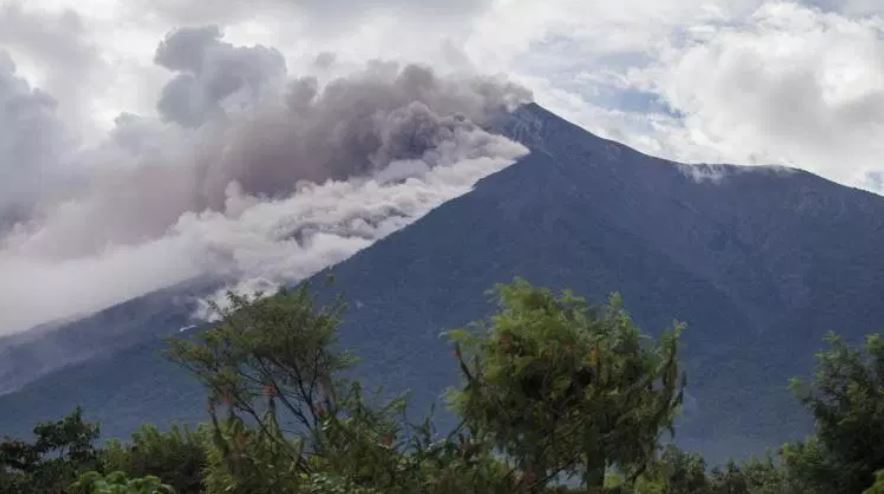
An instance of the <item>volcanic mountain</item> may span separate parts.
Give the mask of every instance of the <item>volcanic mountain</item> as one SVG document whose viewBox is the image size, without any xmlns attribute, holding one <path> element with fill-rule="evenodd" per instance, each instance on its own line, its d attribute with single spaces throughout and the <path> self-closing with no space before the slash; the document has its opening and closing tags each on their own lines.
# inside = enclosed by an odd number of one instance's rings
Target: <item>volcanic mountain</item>
<svg viewBox="0 0 884 494">
<path fill-rule="evenodd" d="M 415 415 L 421 413 L 458 379 L 450 348 L 440 333 L 488 315 L 494 309 L 486 290 L 518 276 L 551 288 L 569 288 L 597 303 L 619 291 L 633 318 L 652 335 L 677 321 L 685 322 L 683 357 L 688 377 L 687 398 L 675 441 L 715 458 L 757 452 L 808 432 L 809 421 L 787 389 L 788 378 L 807 374 L 827 331 L 836 331 L 852 341 L 884 327 L 884 255 L 884 197 L 840 185 L 803 171 L 779 167 L 742 167 L 726 165 L 686 165 L 648 156 L 621 144 L 598 137 L 531 103 L 494 120 L 489 129 L 523 143 L 532 152 L 511 166 L 482 180 L 471 192 L 449 202 L 318 276 L 334 275 L 331 290 L 342 293 L 349 305 L 340 340 L 362 359 L 356 374 L 390 392 L 409 390 Z M 38 420 L 58 417 L 79 403 L 103 426 L 104 435 L 124 435 L 143 422 L 198 421 L 204 417 L 204 395 L 196 382 L 162 357 L 163 339 L 187 325 L 194 298 L 210 284 L 196 282 L 136 299 L 91 316 L 0 341 L 0 392 L 0 432 L 23 433 Z"/>
</svg>

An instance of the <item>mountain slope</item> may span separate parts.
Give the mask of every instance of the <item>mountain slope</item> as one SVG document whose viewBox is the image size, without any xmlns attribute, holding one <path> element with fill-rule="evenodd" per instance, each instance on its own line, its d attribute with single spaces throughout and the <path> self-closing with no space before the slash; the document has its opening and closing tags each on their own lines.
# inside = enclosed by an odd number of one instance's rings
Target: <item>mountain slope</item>
<svg viewBox="0 0 884 494">
<path fill-rule="evenodd" d="M 64 321 L 42 325 L 25 332 L 0 339 L 0 394 L 11 392 L 43 375 L 65 366 L 112 354 L 156 337 L 161 334 L 172 335 L 180 328 L 189 324 L 190 318 L 196 307 L 195 294 L 203 293 L 218 286 L 217 282 L 200 279 L 174 286 L 136 298 L 74 321 Z"/>
<path fill-rule="evenodd" d="M 620 144 L 598 138 L 534 105 L 528 105 L 494 123 L 495 129 L 525 143 L 533 152 L 506 170 L 482 180 L 473 192 L 443 205 L 414 224 L 390 236 L 330 270 L 350 305 L 341 340 L 363 358 L 359 374 L 391 391 L 411 389 L 413 403 L 421 410 L 456 381 L 455 367 L 441 332 L 481 317 L 493 310 L 484 292 L 494 284 L 520 275 L 535 283 L 555 287 L 569 287 L 597 301 L 618 290 L 637 321 L 653 333 L 677 319 L 688 323 L 684 348 L 690 393 L 678 440 L 715 458 L 775 445 L 806 430 L 807 421 L 784 387 L 789 376 L 806 372 L 826 330 L 836 330 L 854 339 L 884 326 L 884 258 L 877 252 L 884 243 L 884 198 L 836 184 L 798 170 L 720 166 L 688 167 L 642 154 Z M 79 401 L 114 434 L 123 434 L 142 421 L 190 420 L 201 415 L 203 404 L 200 388 L 159 356 L 160 343 L 150 335 L 170 333 L 160 320 L 146 318 L 134 307 L 130 323 L 145 328 L 144 339 L 42 377 L 14 393 L 0 397 L 0 431 L 20 432 L 34 421 L 62 413 Z"/>
</svg>

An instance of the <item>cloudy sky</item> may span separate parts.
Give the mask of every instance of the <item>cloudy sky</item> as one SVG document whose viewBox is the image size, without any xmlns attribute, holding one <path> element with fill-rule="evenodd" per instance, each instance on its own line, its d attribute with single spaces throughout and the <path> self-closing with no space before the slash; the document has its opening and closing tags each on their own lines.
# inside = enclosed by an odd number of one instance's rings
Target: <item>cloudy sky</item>
<svg viewBox="0 0 884 494">
<path fill-rule="evenodd" d="M 525 151 L 468 125 L 484 118 L 483 108 L 530 98 L 592 131 L 653 154 L 682 161 L 788 165 L 803 168 L 845 184 L 884 193 L 884 4 L 876 0 L 761 1 L 757 0 L 271 0 L 0 0 L 0 335 L 54 318 L 69 317 L 166 285 L 220 269 L 260 282 L 280 272 L 296 279 L 347 256 L 469 188 L 478 178 L 506 166 Z M 397 132 L 417 121 L 428 134 L 417 155 L 396 143 Z M 376 118 L 367 123 L 358 108 L 369 99 Z M 342 206 L 341 197 L 358 197 L 359 210 Z M 466 123 L 451 119 L 454 110 L 469 117 Z M 432 72 L 408 66 L 410 62 L 432 67 Z M 294 172 L 279 163 L 299 162 Z M 367 125 L 339 126 L 342 119 Z"/>
<path fill-rule="evenodd" d="M 170 71 L 153 62 L 158 42 L 169 30 L 184 26 L 218 25 L 227 41 L 238 46 L 263 45 L 280 51 L 291 74 L 314 73 L 320 64 L 330 73 L 346 71 L 370 58 L 424 62 L 442 70 L 471 70 L 506 74 L 533 89 L 537 101 L 595 131 L 661 155 L 691 161 L 721 161 L 750 164 L 778 163 L 805 168 L 844 183 L 871 188 L 881 187 L 884 111 L 884 4 L 874 0 L 808 0 L 801 2 L 746 0 L 555 0 L 539 2 L 523 0 L 300 0 L 210 0 L 195 2 L 175 0 L 3 0 L 0 12 L 0 48 L 7 53 L 3 65 L 15 64 L 17 74 L 58 101 L 57 112 L 74 139 L 93 141 L 111 128 L 120 112 L 151 115 Z"/>
</svg>

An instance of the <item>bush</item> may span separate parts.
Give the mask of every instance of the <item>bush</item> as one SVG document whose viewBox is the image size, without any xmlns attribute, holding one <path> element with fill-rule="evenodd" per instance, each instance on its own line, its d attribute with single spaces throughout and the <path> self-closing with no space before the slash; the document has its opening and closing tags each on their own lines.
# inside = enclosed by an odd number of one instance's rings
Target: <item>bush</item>
<svg viewBox="0 0 884 494">
<path fill-rule="evenodd" d="M 122 472 L 117 471 L 104 476 L 97 472 L 93 471 L 82 475 L 71 487 L 71 494 L 174 494 L 174 489 L 170 486 L 163 484 L 159 478 L 152 476 L 130 479 Z"/>
<path fill-rule="evenodd" d="M 134 478 L 152 476 L 160 478 L 174 488 L 176 494 L 196 494 L 202 492 L 202 475 L 207 463 L 206 457 L 209 438 L 209 434 L 206 428 L 192 430 L 173 425 L 168 432 L 162 432 L 152 425 L 145 425 L 133 434 L 129 442 L 125 444 L 118 441 L 111 441 L 101 455 L 102 470 L 108 472 L 121 471 Z"/>
</svg>

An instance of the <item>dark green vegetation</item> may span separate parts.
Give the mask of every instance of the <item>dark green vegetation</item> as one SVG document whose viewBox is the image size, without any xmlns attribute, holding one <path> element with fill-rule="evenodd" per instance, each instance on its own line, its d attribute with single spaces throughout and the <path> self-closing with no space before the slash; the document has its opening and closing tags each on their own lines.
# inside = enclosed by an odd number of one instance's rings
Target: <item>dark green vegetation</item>
<svg viewBox="0 0 884 494">
<path fill-rule="evenodd" d="M 451 430 L 458 421 L 441 406 L 440 396 L 459 379 L 441 332 L 487 316 L 492 310 L 482 293 L 489 287 L 519 275 L 545 286 L 570 287 L 596 304 L 616 290 L 622 294 L 636 323 L 653 333 L 676 319 L 689 326 L 682 338 L 681 364 L 689 375 L 676 441 L 683 448 L 702 452 L 712 465 L 800 438 L 812 431 L 812 418 L 789 393 L 786 383 L 793 375 L 808 378 L 827 331 L 837 331 L 852 345 L 884 325 L 884 255 L 884 197 L 841 186 L 801 171 L 765 168 L 701 167 L 685 172 L 677 164 L 650 157 L 594 136 L 532 104 L 500 119 L 491 129 L 525 143 L 533 152 L 507 169 L 482 181 L 471 193 L 442 205 L 419 221 L 331 269 L 349 307 L 340 329 L 341 344 L 360 357 L 360 364 L 347 375 L 360 377 L 368 389 L 407 390 L 414 415 L 424 414 L 435 400 L 439 430 Z M 35 421 L 57 418 L 81 403 L 109 437 L 126 437 L 145 421 L 164 427 L 173 422 L 197 424 L 204 415 L 205 393 L 199 383 L 162 357 L 164 339 L 188 324 L 187 295 L 200 295 L 200 290 L 180 289 L 142 298 L 68 325 L 8 352 L 0 351 L 0 368 L 13 361 L 6 355 L 27 355 L 8 373 L 0 369 L 0 383 L 14 382 L 25 386 L 0 398 L 0 431 L 24 435 Z M 81 363 L 52 371 L 69 345 L 81 349 Z M 35 363 L 45 375 L 20 377 Z M 57 349 L 44 358 L 40 350 L 48 340 Z M 698 181 L 690 176 L 693 171 L 713 177 Z"/>
<path fill-rule="evenodd" d="M 452 432 L 439 434 L 431 418 L 413 424 L 406 418 L 406 399 L 367 395 L 360 383 L 345 377 L 354 360 L 336 341 L 343 306 L 319 304 L 304 287 L 269 298 L 230 297 L 231 309 L 221 309 L 221 323 L 191 338 L 171 340 L 168 356 L 195 375 L 208 392 L 208 422 L 193 431 L 174 427 L 166 433 L 145 425 L 127 441 L 97 446 L 98 426 L 84 420 L 80 408 L 60 421 L 37 425 L 32 442 L 7 438 L 0 442 L 0 494 L 289 494 L 459 494 L 464 493 L 775 494 L 877 494 L 884 481 L 884 339 L 875 334 L 857 349 L 830 335 L 829 349 L 817 355 L 817 372 L 811 383 L 793 382 L 793 389 L 815 419 L 817 433 L 804 441 L 785 444 L 774 454 L 710 470 L 701 456 L 684 452 L 669 443 L 686 382 L 679 361 L 680 325 L 664 332 L 656 340 L 640 331 L 615 295 L 606 306 L 593 307 L 567 291 L 559 295 L 519 280 L 497 288 L 498 312 L 486 320 L 448 334 L 455 346 L 451 366 L 459 368 L 461 385 L 450 389 L 449 402 L 459 420 Z"/>
</svg>

